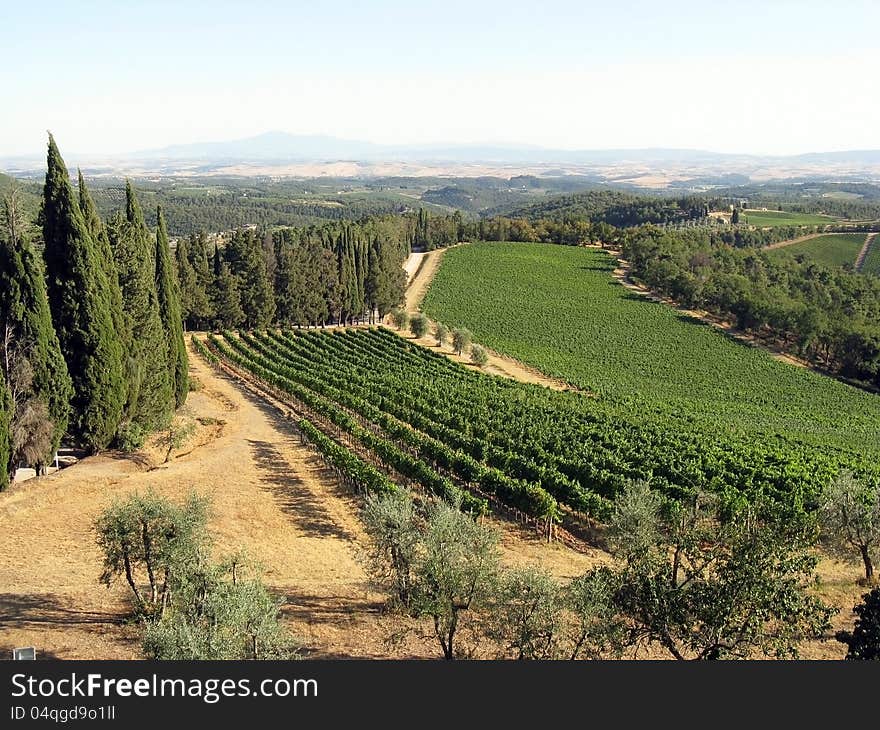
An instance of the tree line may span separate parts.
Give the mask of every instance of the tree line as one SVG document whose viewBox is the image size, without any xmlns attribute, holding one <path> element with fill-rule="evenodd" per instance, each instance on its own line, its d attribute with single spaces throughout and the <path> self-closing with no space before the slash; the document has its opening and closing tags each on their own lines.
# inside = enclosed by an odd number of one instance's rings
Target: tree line
<svg viewBox="0 0 880 730">
<path fill-rule="evenodd" d="M 755 334 L 801 356 L 816 365 L 846 377 L 880 386 L 880 278 L 838 268 L 830 268 L 796 257 L 773 258 L 758 250 L 731 245 L 729 236 L 708 231 L 665 231 L 649 226 L 626 231 L 622 237 L 623 256 L 630 264 L 632 277 L 689 308 L 701 308 L 734 322 L 739 329 Z"/>
<path fill-rule="evenodd" d="M 125 209 L 102 221 L 82 174 L 75 189 L 54 139 L 50 134 L 42 199 L 35 231 L 18 208 L 14 191 L 6 196 L 0 245 L 0 325 L 3 329 L 0 427 L 0 487 L 8 482 L 10 471 L 22 463 L 43 470 L 64 437 L 92 453 L 111 446 L 138 447 L 150 432 L 165 426 L 188 392 L 187 359 L 182 330 L 179 297 L 163 214 L 157 210 L 158 229 L 155 235 L 149 231 L 133 188 L 127 184 Z"/>
<path fill-rule="evenodd" d="M 352 323 L 380 319 L 402 302 L 406 284 L 406 274 L 402 266 L 410 250 L 413 229 L 408 218 L 378 217 L 355 222 L 343 222 L 303 228 L 282 228 L 275 231 L 240 230 L 233 232 L 225 244 L 210 246 L 203 232 L 178 241 L 175 257 L 180 287 L 181 313 L 187 328 L 196 330 L 215 329 L 259 329 L 273 324 L 286 327 Z"/>
</svg>

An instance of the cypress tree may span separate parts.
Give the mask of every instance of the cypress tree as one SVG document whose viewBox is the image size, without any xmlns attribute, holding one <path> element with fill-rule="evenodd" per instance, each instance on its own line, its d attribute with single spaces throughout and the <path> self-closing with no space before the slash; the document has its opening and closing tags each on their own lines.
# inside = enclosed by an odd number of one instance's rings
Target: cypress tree
<svg viewBox="0 0 880 730">
<path fill-rule="evenodd" d="M 123 302 L 123 307 L 131 334 L 128 354 L 133 366 L 125 411 L 124 440 L 130 445 L 140 445 L 145 434 L 165 425 L 170 417 L 174 402 L 169 372 L 169 349 L 160 315 L 155 282 L 156 264 L 154 258 L 155 250 L 131 183 L 126 183 L 126 216 L 114 216 L 108 231 L 116 265 Z"/>
<path fill-rule="evenodd" d="M 224 251 L 224 257 L 229 264 L 232 274 L 236 277 L 241 307 L 245 318 L 243 324 L 250 329 L 266 327 L 273 319 L 275 312 L 275 305 L 272 284 L 269 278 L 266 261 L 261 242 L 254 233 L 250 232 L 235 233 Z"/>
<path fill-rule="evenodd" d="M 54 140 L 50 134 L 41 218 L 43 232 L 48 298 L 54 326 L 73 383 L 72 414 L 72 433 L 86 446 L 96 452 L 111 443 L 121 418 L 125 387 L 122 362 L 122 341 L 113 325 L 110 284 L 99 253 L 73 192 L 68 173 Z"/>
<path fill-rule="evenodd" d="M 236 279 L 232 274 L 229 264 L 224 261 L 220 262 L 217 256 L 219 270 L 214 289 L 214 296 L 215 326 L 219 329 L 234 329 L 240 326 L 246 317 L 240 306 L 240 296 Z"/>
<path fill-rule="evenodd" d="M 156 240 L 155 269 L 156 286 L 159 308 L 169 352 L 169 375 L 176 407 L 183 405 L 188 391 L 188 359 L 183 334 L 181 310 L 177 283 L 171 260 L 166 225 L 161 206 L 157 210 L 158 226 Z"/>
<path fill-rule="evenodd" d="M 189 248 L 189 259 L 196 277 L 196 284 L 193 291 L 192 309 L 191 313 L 192 325 L 193 329 L 208 329 L 214 317 L 211 295 L 215 278 L 209 262 L 206 235 L 201 232 L 191 237 Z"/>
<path fill-rule="evenodd" d="M 39 467 L 48 463 L 67 430 L 73 387 L 50 313 L 43 268 L 30 243 L 23 235 L 18 225 L 14 197 L 5 200 L 6 234 L 0 245 L 0 323 L 9 334 L 20 355 L 26 357 L 32 374 L 32 380 L 25 397 L 34 398 L 45 404 L 52 427 L 51 445 L 42 462 L 34 465 Z M 4 358 L 4 365 L 9 363 L 8 358 Z"/>
<path fill-rule="evenodd" d="M 188 243 L 186 238 L 180 238 L 175 250 L 175 257 L 181 314 L 185 323 L 189 324 L 193 313 L 195 289 L 197 284 L 195 271 L 190 261 Z"/>
<path fill-rule="evenodd" d="M 5 381 L 2 370 L 0 368 L 0 492 L 9 485 L 9 473 L 7 468 L 10 457 L 10 422 L 11 418 L 10 409 L 10 403 L 11 399 Z"/>
</svg>

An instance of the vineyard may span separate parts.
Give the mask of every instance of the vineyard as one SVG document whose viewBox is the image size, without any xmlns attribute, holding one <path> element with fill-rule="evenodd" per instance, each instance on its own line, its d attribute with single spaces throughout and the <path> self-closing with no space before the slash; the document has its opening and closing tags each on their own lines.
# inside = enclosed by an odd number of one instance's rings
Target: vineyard
<svg viewBox="0 0 880 730">
<path fill-rule="evenodd" d="M 639 423 L 586 393 L 557 391 L 487 375 L 467 368 L 384 329 L 338 329 L 326 331 L 265 332 L 213 335 L 196 347 L 210 359 L 250 379 L 293 409 L 302 438 L 312 444 L 345 480 L 361 490 L 389 492 L 404 488 L 435 494 L 472 512 L 509 511 L 525 515 L 548 531 L 558 522 L 576 536 L 590 518 L 607 519 L 611 500 L 629 480 L 645 479 L 670 498 L 680 498 L 700 488 L 717 492 L 732 506 L 765 494 L 784 506 L 801 509 L 836 469 L 840 458 L 735 439 L 723 441 L 667 425 Z"/>
<path fill-rule="evenodd" d="M 821 226 L 836 223 L 837 219 L 827 216 L 805 213 L 782 211 L 760 210 L 747 209 L 741 212 L 741 223 L 758 227 L 793 226 Z"/>
<path fill-rule="evenodd" d="M 819 264 L 831 267 L 836 267 L 848 265 L 853 266 L 865 240 L 865 233 L 853 234 L 828 234 L 795 244 L 774 249 L 767 253 L 772 256 L 802 255 L 806 258 Z"/>
<path fill-rule="evenodd" d="M 880 275 L 880 235 L 875 235 L 871 241 L 860 270 L 862 273 Z"/>
</svg>

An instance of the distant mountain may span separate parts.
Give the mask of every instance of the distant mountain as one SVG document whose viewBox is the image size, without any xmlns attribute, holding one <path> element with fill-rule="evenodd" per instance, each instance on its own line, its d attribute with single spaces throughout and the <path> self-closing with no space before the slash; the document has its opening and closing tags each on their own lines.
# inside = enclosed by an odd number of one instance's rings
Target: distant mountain
<svg viewBox="0 0 880 730">
<path fill-rule="evenodd" d="M 590 150 L 564 150 L 525 145 L 386 145 L 322 135 L 297 135 L 279 131 L 272 131 L 251 137 L 229 141 L 181 144 L 136 153 L 135 159 L 159 159 L 228 161 L 339 160 L 388 161 L 534 163 L 558 163 L 603 165 L 626 162 L 697 164 L 763 163 L 794 162 L 805 164 L 880 164 L 880 150 L 813 153 L 789 156 L 771 156 L 718 153 L 700 150 L 675 148 L 610 149 Z"/>
</svg>

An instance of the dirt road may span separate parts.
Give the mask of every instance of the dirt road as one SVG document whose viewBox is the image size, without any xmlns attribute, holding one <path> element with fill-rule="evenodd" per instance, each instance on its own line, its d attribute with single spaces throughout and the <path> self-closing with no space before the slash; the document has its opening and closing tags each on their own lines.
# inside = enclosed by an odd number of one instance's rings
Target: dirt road
<svg viewBox="0 0 880 730">
<path fill-rule="evenodd" d="M 157 451 L 131 456 L 113 454 L 91 457 L 59 473 L 17 484 L 0 495 L 0 534 L 4 535 L 0 561 L 0 656 L 17 646 L 36 646 L 39 657 L 126 659 L 141 656 L 134 630 L 122 622 L 126 609 L 126 591 L 120 584 L 109 589 L 98 584 L 102 561 L 91 530 L 94 519 L 115 497 L 149 489 L 171 498 L 181 498 L 193 489 L 212 498 L 210 525 L 218 557 L 242 549 L 262 565 L 265 582 L 284 599 L 283 613 L 292 631 L 304 644 L 310 657 L 435 656 L 432 644 L 414 636 L 392 651 L 384 644 L 395 620 L 383 615 L 381 597 L 370 590 L 359 557 L 365 543 L 355 501 L 273 407 L 213 370 L 191 351 L 190 374 L 201 386 L 187 400 L 188 417 L 203 420 L 193 438 L 170 464 L 157 466 Z M 535 534 L 511 524 L 495 521 L 501 530 L 506 563 L 541 562 L 559 576 L 573 577 L 602 557 L 580 555 L 560 545 L 544 546 Z"/>
<path fill-rule="evenodd" d="M 439 267 L 446 249 L 438 249 L 427 253 L 411 253 L 404 266 L 409 276 L 405 299 L 407 311 L 411 314 L 418 312 L 421 304 Z M 487 364 L 481 369 L 485 372 L 524 382 L 543 385 L 555 390 L 572 390 L 572 386 L 566 382 L 549 377 L 538 370 L 486 347 L 489 359 Z M 462 357 L 454 354 L 449 343 L 439 349 L 432 334 L 434 325 L 432 321 L 428 336 L 417 340 L 413 338 L 419 344 L 433 349 L 456 361 L 471 367 L 467 356 Z"/>
</svg>

